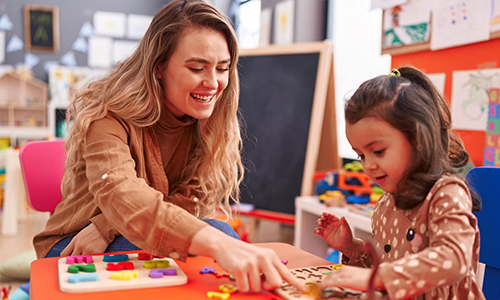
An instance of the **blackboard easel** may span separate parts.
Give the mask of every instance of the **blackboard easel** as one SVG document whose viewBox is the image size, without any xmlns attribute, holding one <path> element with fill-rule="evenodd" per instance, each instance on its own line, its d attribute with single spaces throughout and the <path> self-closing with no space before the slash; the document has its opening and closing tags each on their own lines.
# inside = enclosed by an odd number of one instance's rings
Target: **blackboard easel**
<svg viewBox="0 0 500 300">
<path fill-rule="evenodd" d="M 252 49 L 242 49 L 238 69 L 240 77 L 240 107 L 244 122 L 244 149 L 243 156 L 246 169 L 242 193 L 242 202 L 255 204 L 255 208 L 293 214 L 295 197 L 313 194 L 313 176 L 315 171 L 338 168 L 339 163 L 336 134 L 335 109 L 333 75 L 333 52 L 331 43 L 327 41 L 286 45 L 274 45 L 267 47 Z"/>
</svg>

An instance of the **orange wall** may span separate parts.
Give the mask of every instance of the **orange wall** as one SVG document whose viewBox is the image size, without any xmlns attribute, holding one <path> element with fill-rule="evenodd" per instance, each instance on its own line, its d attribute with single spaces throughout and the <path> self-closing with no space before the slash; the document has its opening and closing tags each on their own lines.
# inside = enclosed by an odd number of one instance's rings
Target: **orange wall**
<svg viewBox="0 0 500 300">
<path fill-rule="evenodd" d="M 396 68 L 406 64 L 410 64 L 422 70 L 427 73 L 445 73 L 446 77 L 444 95 L 449 102 L 451 98 L 452 82 L 452 72 L 458 70 L 471 70 L 485 68 L 496 68 L 500 67 L 500 39 L 495 39 L 489 41 L 452 48 L 436 51 L 425 51 L 392 56 L 392 68 Z M 485 131 L 474 131 L 456 130 L 455 132 L 460 135 L 464 142 L 466 149 L 469 153 L 473 162 L 477 166 L 483 165 L 483 156 L 485 140 Z"/>
</svg>

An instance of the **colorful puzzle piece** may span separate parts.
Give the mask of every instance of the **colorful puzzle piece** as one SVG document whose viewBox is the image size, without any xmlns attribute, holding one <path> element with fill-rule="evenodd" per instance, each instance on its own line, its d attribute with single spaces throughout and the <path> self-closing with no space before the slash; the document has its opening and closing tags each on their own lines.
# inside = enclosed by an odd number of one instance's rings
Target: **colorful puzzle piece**
<svg viewBox="0 0 500 300">
<path fill-rule="evenodd" d="M 154 270 L 150 270 L 149 277 L 154 278 L 163 278 L 163 276 L 176 276 L 177 274 L 177 273 L 176 269 L 152 269 Z"/>
<path fill-rule="evenodd" d="M 92 274 L 78 274 L 70 275 L 68 278 L 68 282 L 74 284 L 75 284 L 83 282 L 92 282 L 99 281 L 99 278 L 98 274 L 94 273 L 90 273 Z"/>
<path fill-rule="evenodd" d="M 70 256 L 66 257 L 66 264 L 72 265 L 73 264 L 77 263 L 82 264 L 80 263 L 85 263 L 90 264 L 88 263 L 93 263 L 93 259 L 92 256 L 88 255 L 84 255 L 80 256 Z"/>
<path fill-rule="evenodd" d="M 219 286 L 219 290 L 224 293 L 227 293 L 232 294 L 237 292 L 238 290 L 238 288 L 231 284 L 224 284 Z"/>
<path fill-rule="evenodd" d="M 224 277 L 228 277 L 228 279 L 231 274 L 226 272 L 220 271 L 221 272 L 217 271 L 213 274 L 218 278 Z"/>
<path fill-rule="evenodd" d="M 211 274 L 215 273 L 216 270 L 208 267 L 203 267 L 200 272 L 200 274 Z"/>
<path fill-rule="evenodd" d="M 167 268 L 145 269 L 143 266 L 145 261 L 138 260 L 139 253 L 127 253 L 127 255 L 119 255 L 107 256 L 106 260 L 128 259 L 127 261 L 109 262 L 104 262 L 104 255 L 96 255 L 92 256 L 96 271 L 95 273 L 84 273 L 78 268 L 86 268 L 84 263 L 82 266 L 76 266 L 66 264 L 66 257 L 60 258 L 58 262 L 59 286 L 61 291 L 73 294 L 76 293 L 87 293 L 120 290 L 138 289 L 173 286 L 183 285 L 187 283 L 187 276 L 173 259 L 167 258 L 161 259 L 160 265 L 170 266 Z M 94 282 L 86 282 L 82 284 L 69 283 L 69 277 L 75 275 L 88 275 L 93 274 L 99 276 L 82 276 L 72 277 L 71 282 L 82 282 L 92 280 L 99 280 Z M 70 266 L 78 270 L 79 274 L 67 273 Z M 153 276 L 150 277 L 150 272 L 154 270 L 159 272 L 153 272 Z M 114 271 L 110 271 L 106 269 L 117 269 Z M 160 261 L 160 259 L 153 258 L 153 260 Z M 161 269 L 173 269 L 167 271 Z M 159 279 L 154 278 L 155 276 Z"/>
<path fill-rule="evenodd" d="M 106 270 L 111 271 L 131 270 L 134 270 L 134 265 L 132 262 L 126 261 L 128 262 L 109 263 L 107 265 Z"/>
<path fill-rule="evenodd" d="M 121 262 L 128 261 L 129 259 L 128 255 L 124 254 L 117 254 L 115 255 L 104 255 L 103 260 L 105 262 Z"/>
<path fill-rule="evenodd" d="M 93 264 L 79 265 L 70 265 L 68 268 L 68 273 L 76 273 L 76 274 L 80 272 L 92 273 L 96 272 L 96 268 L 94 264 L 92 263 Z"/>
<path fill-rule="evenodd" d="M 143 261 L 153 260 L 154 257 L 153 254 L 149 253 L 139 253 L 138 256 L 138 260 Z"/>
<path fill-rule="evenodd" d="M 144 268 L 147 269 L 152 269 L 169 268 L 170 266 L 170 262 L 167 260 L 155 260 L 151 261 L 145 261 L 144 264 Z"/>
<path fill-rule="evenodd" d="M 207 292 L 207 298 L 212 299 L 212 298 L 216 298 L 220 299 L 225 300 L 229 299 L 230 295 L 229 293 L 225 293 L 215 292 L 209 291 L 211 292 Z"/>
<path fill-rule="evenodd" d="M 127 270 L 125 271 L 121 271 L 112 273 L 110 278 L 114 280 L 130 281 L 140 276 L 138 271 L 133 271 Z"/>
</svg>

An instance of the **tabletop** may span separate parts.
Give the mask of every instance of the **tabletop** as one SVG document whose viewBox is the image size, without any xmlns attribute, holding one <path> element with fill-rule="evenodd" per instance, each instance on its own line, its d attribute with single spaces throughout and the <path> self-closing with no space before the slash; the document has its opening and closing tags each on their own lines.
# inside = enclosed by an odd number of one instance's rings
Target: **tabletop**
<svg viewBox="0 0 500 300">
<path fill-rule="evenodd" d="M 58 280 L 58 261 L 61 257 L 39 259 L 34 261 L 31 265 L 30 299 L 35 300 L 49 299 L 53 300 L 66 299 L 72 300 L 85 299 L 101 300 L 113 298 L 121 300 L 134 299 L 207 299 L 206 293 L 210 291 L 219 292 L 218 287 L 223 284 L 235 284 L 228 277 L 218 278 L 211 274 L 200 274 L 201 268 L 206 267 L 222 270 L 212 258 L 200 256 L 196 257 L 189 257 L 186 262 L 175 261 L 188 277 L 188 284 L 177 286 L 163 287 L 114 291 L 73 294 L 65 293 L 60 290 Z M 313 266 L 332 265 L 328 261 L 286 243 L 255 243 L 256 246 L 273 249 L 282 260 L 288 260 L 287 267 L 291 269 Z M 258 299 L 269 300 L 282 298 L 271 292 L 263 291 L 259 293 L 237 293 L 231 295 L 231 300 L 244 299 Z M 127 253 L 138 253 L 136 251 Z"/>
</svg>

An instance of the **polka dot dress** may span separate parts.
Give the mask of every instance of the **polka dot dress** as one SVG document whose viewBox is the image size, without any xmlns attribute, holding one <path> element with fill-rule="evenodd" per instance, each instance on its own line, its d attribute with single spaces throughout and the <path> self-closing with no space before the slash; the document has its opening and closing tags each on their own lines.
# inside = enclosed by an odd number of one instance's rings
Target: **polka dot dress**
<svg viewBox="0 0 500 300">
<path fill-rule="evenodd" d="M 427 196 L 424 202 L 411 210 L 402 210 L 395 207 L 394 198 L 389 194 L 384 194 L 378 202 L 372 218 L 372 227 L 375 244 L 378 248 L 382 262 L 379 269 L 379 273 L 391 299 L 485 299 L 475 279 L 475 272 L 477 268 L 479 248 L 479 234 L 476 217 L 472 214 L 472 203 L 469 192 L 464 182 L 454 176 L 445 176 L 438 180 Z"/>
</svg>

